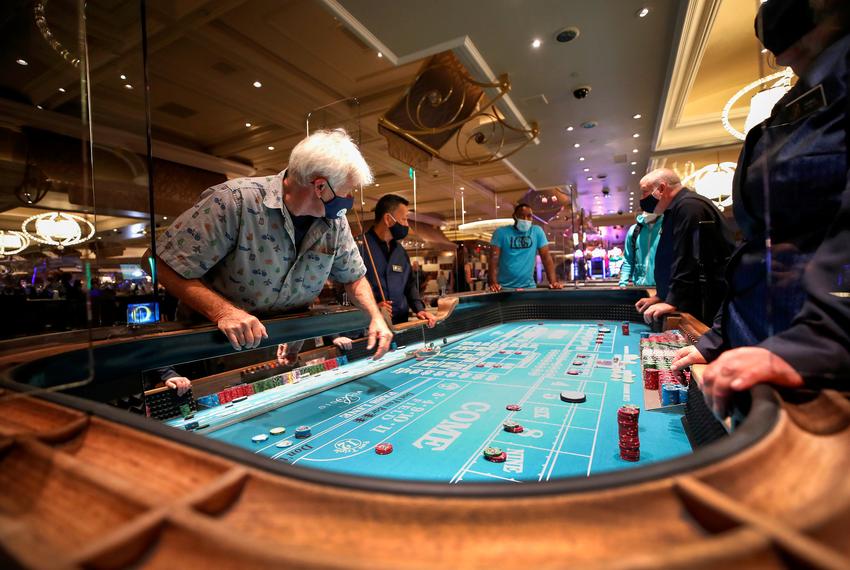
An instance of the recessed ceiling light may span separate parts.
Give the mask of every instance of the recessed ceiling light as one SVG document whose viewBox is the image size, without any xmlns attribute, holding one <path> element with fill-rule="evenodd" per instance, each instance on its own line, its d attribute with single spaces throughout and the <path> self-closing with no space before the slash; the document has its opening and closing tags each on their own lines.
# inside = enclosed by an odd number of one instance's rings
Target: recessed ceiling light
<svg viewBox="0 0 850 570">
<path fill-rule="evenodd" d="M 43 110 L 43 107 L 40 105 L 36 105 L 37 109 L 42 110 Z"/>
<path fill-rule="evenodd" d="M 167 216 L 163 216 L 163 220 L 167 220 L 168 218 Z"/>
<path fill-rule="evenodd" d="M 57 90 L 61 93 L 65 93 L 67 91 L 63 88 L 61 87 Z"/>
<path fill-rule="evenodd" d="M 383 56 L 382 52 L 378 51 L 380 52 L 377 52 L 377 57 L 379 58 L 383 58 Z"/>
<path fill-rule="evenodd" d="M 633 115 L 633 119 L 639 119 L 643 116 L 642 115 L 638 113 L 638 114 Z"/>
<path fill-rule="evenodd" d="M 269 151 L 271 151 L 275 150 L 275 147 L 273 146 L 269 146 L 267 147 Z"/>
<path fill-rule="evenodd" d="M 566 129 L 566 131 L 570 132 L 574 130 L 574 127 L 572 126 L 568 126 Z"/>
<path fill-rule="evenodd" d="M 17 64 L 23 66 L 28 66 L 28 62 L 26 60 L 18 58 L 16 61 Z"/>
<path fill-rule="evenodd" d="M 585 172 L 589 172 L 590 169 L 588 168 L 584 168 L 583 171 Z"/>
<path fill-rule="evenodd" d="M 255 88 L 260 88 L 262 87 L 262 83 L 259 81 L 256 81 L 252 83 Z"/>
<path fill-rule="evenodd" d="M 640 136 L 640 134 L 639 133 L 635 133 L 631 136 L 633 136 L 633 138 L 639 138 Z"/>
<path fill-rule="evenodd" d="M 464 190 L 465 189 L 464 186 L 460 186 L 459 188 L 460 190 Z"/>
<path fill-rule="evenodd" d="M 636 171 L 631 171 L 632 176 L 633 175 L 636 174 Z"/>
<path fill-rule="evenodd" d="M 762 55 L 763 54 L 767 53 L 767 48 L 762 48 L 761 51 Z"/>
<path fill-rule="evenodd" d="M 637 161 L 632 161 L 631 160 L 630 165 L 635 166 L 637 165 Z"/>
<path fill-rule="evenodd" d="M 574 148 L 580 148 L 580 143 L 574 143 Z"/>
<path fill-rule="evenodd" d="M 634 192 L 632 191 L 630 191 L 630 196 L 633 196 L 634 194 Z"/>
<path fill-rule="evenodd" d="M 374 186 L 376 187 L 380 187 L 380 183 L 375 183 Z"/>
<path fill-rule="evenodd" d="M 534 39 L 531 45 L 532 48 L 536 49 L 540 47 L 542 42 L 541 41 L 540 39 Z"/>
<path fill-rule="evenodd" d="M 585 157 L 579 157 L 579 161 L 584 161 L 585 159 Z"/>
<path fill-rule="evenodd" d="M 592 176 L 588 176 L 586 179 L 588 180 L 586 181 L 592 181 L 593 179 L 593 177 Z"/>
<path fill-rule="evenodd" d="M 650 11 L 648 7 L 644 7 L 637 12 L 637 16 L 640 18 L 644 18 L 648 15 Z"/>
<path fill-rule="evenodd" d="M 635 153 L 637 153 L 640 151 L 636 148 L 631 150 L 633 151 L 631 152 Z"/>
<path fill-rule="evenodd" d="M 133 88 L 133 87 L 130 83 L 124 85 L 124 88 L 128 90 L 132 90 Z"/>
<path fill-rule="evenodd" d="M 248 128 L 252 127 L 252 123 L 248 122 L 246 122 L 245 125 L 246 128 Z"/>
</svg>

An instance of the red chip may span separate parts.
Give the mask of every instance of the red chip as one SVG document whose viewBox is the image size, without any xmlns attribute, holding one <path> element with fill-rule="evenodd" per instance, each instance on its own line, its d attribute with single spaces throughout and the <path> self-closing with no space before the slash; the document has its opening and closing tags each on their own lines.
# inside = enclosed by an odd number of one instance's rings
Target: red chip
<svg viewBox="0 0 850 570">
<path fill-rule="evenodd" d="M 506 406 L 506 410 L 511 411 L 521 411 L 521 406 L 517 404 L 510 404 Z"/>
<path fill-rule="evenodd" d="M 496 463 L 502 463 L 506 461 L 507 457 L 507 456 L 506 452 L 502 452 L 500 455 L 492 457 L 486 456 L 485 455 L 485 459 L 491 462 Z"/>
<path fill-rule="evenodd" d="M 379 455 L 387 455 L 393 452 L 393 447 L 391 443 L 380 443 L 375 446 L 375 452 Z"/>
</svg>

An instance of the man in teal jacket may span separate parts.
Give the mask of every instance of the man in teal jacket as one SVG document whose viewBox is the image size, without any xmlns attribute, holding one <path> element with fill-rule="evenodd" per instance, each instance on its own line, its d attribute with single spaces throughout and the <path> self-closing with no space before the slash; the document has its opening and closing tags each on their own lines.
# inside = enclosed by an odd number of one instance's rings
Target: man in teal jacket
<svg viewBox="0 0 850 570">
<path fill-rule="evenodd" d="M 654 273 L 655 255 L 661 228 L 662 215 L 643 212 L 636 217 L 637 223 L 629 228 L 625 242 L 624 251 L 624 260 L 620 272 L 619 287 L 626 287 L 630 282 L 636 286 L 644 286 L 651 287 L 655 285 Z"/>
</svg>

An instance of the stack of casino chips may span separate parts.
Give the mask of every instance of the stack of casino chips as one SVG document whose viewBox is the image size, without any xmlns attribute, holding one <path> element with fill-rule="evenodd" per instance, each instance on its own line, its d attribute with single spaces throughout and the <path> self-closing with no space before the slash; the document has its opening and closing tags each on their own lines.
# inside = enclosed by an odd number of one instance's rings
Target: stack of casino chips
<svg viewBox="0 0 850 570">
<path fill-rule="evenodd" d="M 632 405 L 623 405 L 618 411 L 619 443 L 621 460 L 635 462 L 640 459 L 640 446 L 638 430 L 639 407 Z"/>
</svg>

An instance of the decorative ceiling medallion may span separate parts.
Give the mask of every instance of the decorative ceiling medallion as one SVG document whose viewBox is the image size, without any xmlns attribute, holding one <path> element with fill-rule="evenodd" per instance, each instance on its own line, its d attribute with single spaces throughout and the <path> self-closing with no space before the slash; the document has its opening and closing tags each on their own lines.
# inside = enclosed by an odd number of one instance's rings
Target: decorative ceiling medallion
<svg viewBox="0 0 850 570">
<path fill-rule="evenodd" d="M 40 243 L 57 246 L 60 248 L 85 242 L 92 238 L 95 232 L 95 228 L 93 224 L 79 215 L 62 212 L 47 212 L 27 218 L 22 225 L 22 231 L 29 238 Z"/>
</svg>

